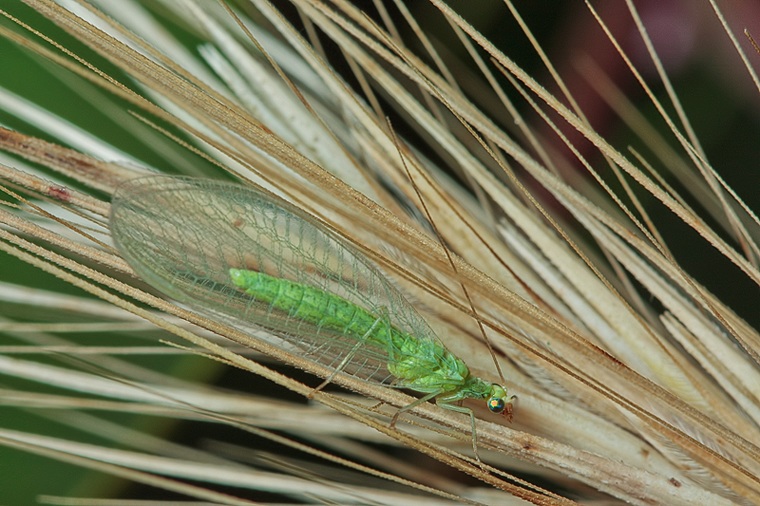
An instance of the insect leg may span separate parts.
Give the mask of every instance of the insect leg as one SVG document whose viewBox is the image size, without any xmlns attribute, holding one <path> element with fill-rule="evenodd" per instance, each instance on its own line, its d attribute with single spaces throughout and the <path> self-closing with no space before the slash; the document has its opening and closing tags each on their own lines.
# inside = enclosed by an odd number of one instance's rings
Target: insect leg
<svg viewBox="0 0 760 506">
<path fill-rule="evenodd" d="M 308 398 L 312 398 L 317 393 L 330 383 L 333 379 L 348 363 L 354 356 L 372 333 L 376 329 L 378 324 L 383 321 L 382 317 L 375 319 L 372 325 L 356 343 L 334 370 L 329 376 L 308 395 Z"/>
<path fill-rule="evenodd" d="M 471 423 L 472 445 L 475 457 L 479 462 L 480 459 L 477 447 L 477 436 L 474 412 L 469 408 L 452 403 L 463 400 L 454 394 L 454 395 L 436 399 L 436 404 L 440 407 L 444 409 L 469 415 Z"/>
<path fill-rule="evenodd" d="M 394 427 L 399 417 L 402 413 L 410 410 L 420 405 L 441 394 L 442 392 L 439 390 L 430 393 L 420 398 L 409 404 L 398 409 L 391 421 L 390 427 Z"/>
<path fill-rule="evenodd" d="M 482 462 L 477 448 L 477 435 L 474 414 L 472 410 L 466 407 L 456 405 L 446 401 L 445 397 L 441 399 L 437 399 L 436 404 L 441 408 L 469 415 L 471 422 L 472 446 L 474 455 L 478 462 Z M 427 394 L 406 406 L 399 409 L 391 420 L 390 427 L 394 427 L 397 420 L 401 413 L 408 411 L 421 404 L 441 394 L 441 390 Z"/>
</svg>

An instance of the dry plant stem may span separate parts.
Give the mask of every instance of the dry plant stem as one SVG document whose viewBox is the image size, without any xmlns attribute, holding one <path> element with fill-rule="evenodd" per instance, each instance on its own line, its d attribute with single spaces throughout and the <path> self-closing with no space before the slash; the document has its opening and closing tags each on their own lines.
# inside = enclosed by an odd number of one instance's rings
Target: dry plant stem
<svg viewBox="0 0 760 506">
<path fill-rule="evenodd" d="M 39 163 L 97 189 L 111 191 L 125 176 L 123 167 L 117 167 L 110 163 L 99 161 L 73 150 L 24 134 L 0 127 L 0 145 L 4 150 L 18 154 L 28 160 Z M 64 193 L 56 192 L 56 188 L 31 175 L 18 171 L 4 170 L 0 173 L 5 181 L 13 181 L 39 193 L 95 212 L 102 211 L 102 203 L 93 198 L 78 192 Z M 11 177 L 19 177 L 14 181 Z M 32 183 L 36 180 L 37 184 Z"/>
<path fill-rule="evenodd" d="M 664 109 L 656 99 L 643 78 L 618 45 L 610 32 L 598 17 L 599 22 L 618 51 L 660 112 L 662 117 L 669 125 L 672 131 L 681 141 L 687 154 L 693 157 L 694 166 L 698 168 L 702 174 L 704 179 L 710 187 L 713 195 L 719 199 L 724 215 L 728 217 L 735 236 L 740 244 L 746 247 L 752 240 L 750 235 L 736 214 L 732 206 L 726 201 L 724 193 L 728 188 L 724 181 L 716 174 L 706 161 L 707 158 L 700 145 L 698 139 L 689 122 L 678 97 L 673 88 L 668 77 L 659 60 L 638 14 L 632 3 L 627 0 L 627 4 L 641 34 L 660 78 L 666 87 L 668 94 L 689 139 L 689 144 L 682 138 L 680 132 L 671 121 L 669 116 Z M 596 15 L 593 9 L 587 1 L 590 10 Z M 732 197 L 741 202 L 733 192 Z M 748 257 L 753 258 L 749 251 L 746 251 Z M 692 216 L 697 216 L 690 212 Z"/>
<path fill-rule="evenodd" d="M 98 272 L 77 264 L 63 257 L 47 253 L 38 247 L 19 238 L 14 237 L 0 230 L 0 238 L 14 241 L 28 251 L 38 254 L 43 254 L 51 260 L 76 272 L 88 279 L 93 279 L 145 303 L 225 336 L 281 361 L 325 377 L 331 373 L 328 369 L 288 353 L 258 340 L 253 340 L 245 334 L 182 309 L 121 283 L 103 276 Z M 263 367 L 220 346 L 179 328 L 167 324 L 153 315 L 126 302 L 79 278 L 74 277 L 50 264 L 39 263 L 26 254 L 0 243 L 0 249 L 19 257 L 107 301 L 128 309 L 132 312 L 221 357 L 236 366 L 271 380 L 304 396 L 308 396 L 313 389 Z M 426 445 L 418 439 L 391 428 L 383 422 L 360 414 L 332 396 L 320 392 L 314 399 L 328 406 L 447 464 L 471 475 L 491 485 L 519 496 L 541 497 L 533 493 L 525 491 L 488 474 L 481 469 L 449 454 Z M 381 394 L 374 397 L 396 406 L 409 405 L 409 397 L 361 382 L 353 381 L 340 375 L 335 378 L 335 383 L 367 394 L 370 390 Z M 415 409 L 439 423 L 444 420 L 435 409 Z M 455 424 L 462 432 L 466 432 L 466 424 L 461 423 Z M 365 387 L 356 389 L 357 385 Z M 399 401 L 399 397 L 407 399 Z"/>
<path fill-rule="evenodd" d="M 137 55 L 133 55 L 133 62 L 128 65 L 123 65 L 123 52 L 132 51 L 128 48 L 120 47 L 118 53 L 109 45 L 98 44 L 99 39 L 95 38 L 92 42 L 94 48 L 106 52 L 114 63 L 146 79 L 149 85 L 161 90 L 168 96 L 183 104 L 189 103 L 193 105 L 199 120 L 216 129 L 218 133 L 223 134 L 218 128 L 208 122 L 210 118 L 221 124 L 226 124 L 230 130 L 246 132 L 249 141 L 267 151 L 278 156 L 287 153 L 287 157 L 279 159 L 284 163 L 298 168 L 303 172 L 305 177 L 331 188 L 344 199 L 349 198 L 359 203 L 361 209 L 368 208 L 372 210 L 372 219 L 379 221 L 378 230 L 389 230 L 389 238 L 394 230 L 405 236 L 424 241 L 418 246 L 420 251 L 436 251 L 440 261 L 445 262 L 445 256 L 439 245 L 423 237 L 402 224 L 385 210 L 376 206 L 351 189 L 312 164 L 301 156 L 289 150 L 287 146 L 251 122 L 250 118 L 244 118 L 232 110 L 225 109 L 223 114 L 219 114 L 218 103 L 207 103 L 204 96 L 187 95 L 183 82 L 177 80 L 174 75 Z M 89 29 L 79 30 L 81 21 L 74 17 L 61 25 L 65 28 L 71 29 L 72 33 L 86 40 L 93 38 Z M 60 23 L 59 11 L 43 9 L 42 12 Z M 157 114 L 161 113 L 153 107 L 149 107 L 144 100 L 137 100 L 135 104 L 146 108 Z M 134 101 L 137 96 L 127 93 L 124 97 Z M 371 256 L 376 257 L 376 252 L 363 248 Z M 269 173 L 270 177 L 277 178 L 275 174 Z M 281 186 L 288 182 L 280 181 Z M 357 244 L 358 248 L 363 249 L 361 244 Z M 413 242 L 408 247 L 416 246 Z M 62 15 L 69 14 L 65 10 Z"/>
<path fill-rule="evenodd" d="M 250 150 L 235 137 L 228 135 L 229 131 L 244 133 L 247 141 L 273 156 L 286 166 L 298 167 L 306 178 L 326 187 L 333 187 L 333 194 L 341 195 L 341 199 L 352 199 L 363 208 L 371 207 L 376 218 L 382 218 L 386 227 L 390 230 L 405 227 L 385 210 L 379 207 L 351 188 L 322 170 L 282 141 L 248 115 L 244 115 L 234 106 L 207 95 L 211 90 L 199 83 L 197 87 L 187 87 L 187 82 L 168 70 L 90 26 L 52 2 L 28 2 L 41 12 L 101 53 L 113 63 L 141 79 L 146 86 L 160 92 L 180 106 L 193 105 L 187 110 L 195 115 L 197 120 L 227 142 L 224 148 L 199 132 L 145 100 L 93 67 L 62 48 L 66 52 L 104 79 L 94 81 L 149 112 L 181 126 L 196 136 L 225 151 L 227 155 L 247 166 L 245 153 L 250 154 Z M 269 172 L 268 177 L 283 189 L 292 183 L 275 172 Z M 322 198 L 321 203 L 329 206 L 329 200 Z M 91 78 L 88 73 L 78 70 L 81 75 Z M 314 195 L 309 195 L 304 201 L 312 200 Z M 184 78 L 189 79 L 185 74 L 181 74 Z"/>
<path fill-rule="evenodd" d="M 492 186 L 486 185 L 486 187 L 490 187 Z"/>
<path fill-rule="evenodd" d="M 501 63 L 509 67 L 510 71 L 527 84 L 553 108 L 557 109 L 561 107 L 555 100 L 541 93 L 541 89 L 537 88 L 530 78 L 521 73 L 519 69 L 506 60 Z M 605 145 L 604 141 L 592 132 L 584 132 L 580 125 L 574 120 L 569 112 L 562 110 L 558 110 L 567 120 L 573 124 L 580 130 L 593 142 L 601 148 Z M 463 22 L 460 19 L 459 26 L 465 29 L 474 38 L 478 39 L 479 35 Z M 490 50 L 496 57 L 503 56 L 493 52 L 493 48 L 488 47 L 488 42 L 480 39 L 482 47 Z M 699 220 L 692 216 L 691 218 L 687 218 L 687 222 L 692 218 L 691 223 L 701 230 L 708 229 L 702 225 L 694 225 Z M 739 263 L 744 263 L 744 261 L 728 253 L 726 249 L 720 247 L 718 248 Z M 625 166 L 625 161 L 619 156 L 614 156 L 615 161 Z M 674 212 L 678 213 L 677 206 L 672 205 L 673 200 L 669 206 Z M 752 276 L 747 269 L 750 269 L 749 264 L 745 264 L 743 268 L 746 272 Z M 667 203 L 669 198 L 662 195 L 662 199 Z M 646 185 L 650 188 L 656 190 L 652 185 Z M 451 14 L 457 19 L 455 14 Z M 711 241 L 715 245 L 715 241 Z M 699 422 L 706 421 L 704 419 Z"/>
<path fill-rule="evenodd" d="M 718 427 L 718 431 L 723 433 L 726 434 L 726 431 Z M 685 409 L 686 408 L 684 404 L 682 403 L 679 404 L 680 407 Z M 649 385 L 643 384 L 646 386 L 650 388 L 654 386 L 650 384 Z M 699 415 L 699 414 L 695 412 L 692 409 L 691 414 L 694 414 Z M 740 440 L 734 440 L 737 442 L 741 445 L 742 444 Z M 674 400 L 674 399 L 671 395 L 668 400 Z M 702 418 L 701 422 L 705 421 L 705 418 Z M 618 158 L 619 162 L 620 158 Z M 647 390 L 645 387 L 645 391 Z"/>
<path fill-rule="evenodd" d="M 670 196 L 664 193 L 600 136 L 585 126 L 584 122 L 564 106 L 483 37 L 470 25 L 439 0 L 431 0 L 450 20 L 454 22 L 506 69 L 566 120 L 571 125 L 602 151 L 636 181 L 649 191 L 673 212 L 700 233 L 711 244 L 734 263 L 754 281 L 760 282 L 760 274 L 742 257 L 737 254 L 696 216 L 684 209 Z M 482 116 L 473 117 L 474 109 L 465 107 L 457 101 L 450 102 L 462 119 L 481 128 L 486 128 L 487 135 L 501 148 L 513 156 L 527 167 L 535 166 L 533 160 L 502 136 L 497 128 Z M 419 75 L 407 70 L 408 76 L 427 88 L 430 93 L 452 97 L 452 93 L 442 81 L 429 74 L 424 77 L 437 89 L 430 89 L 430 84 L 419 79 Z M 418 69 L 426 68 L 407 55 Z"/>
<path fill-rule="evenodd" d="M 758 246 L 751 238 L 757 218 L 709 165 L 673 91 L 670 97 L 679 119 L 671 120 L 632 64 L 627 63 L 683 148 L 683 177 L 701 177 L 692 194 L 681 197 L 641 154 L 632 153 L 642 170 L 593 131 L 566 90 L 572 109 L 565 107 L 440 0 L 432 0 L 485 74 L 507 109 L 511 106 L 478 52 L 485 52 L 596 180 L 588 195 L 563 181 L 552 157 L 530 130 L 521 125 L 543 166 L 462 95 L 459 84 L 404 6 L 399 7 L 437 68 L 429 68 L 404 44 L 386 12 L 386 30 L 375 25 L 362 11 L 345 2 L 295 2 L 312 38 L 309 42 L 270 4 L 253 0 L 280 38 L 296 49 L 342 105 L 364 155 L 408 201 L 422 200 L 427 217 L 439 232 L 438 240 L 393 217 L 403 212 L 385 192 L 370 169 L 358 171 L 378 205 L 318 166 L 319 160 L 251 116 L 233 94 L 227 96 L 115 22 L 107 21 L 111 30 L 141 49 L 136 50 L 95 28 L 51 0 L 28 0 L 28 4 L 143 84 L 147 90 L 191 116 L 184 122 L 27 26 L 28 30 L 79 63 L 0 26 L 0 34 L 139 107 L 174 126 L 205 148 L 223 153 L 222 168 L 257 181 L 263 180 L 325 220 L 325 225 L 347 238 L 419 300 L 442 328 L 452 329 L 453 339 L 474 337 L 472 317 L 504 361 L 526 405 L 517 427 L 547 435 L 543 437 L 477 420 L 478 440 L 484 447 L 550 469 L 636 504 L 728 504 L 730 497 L 760 503 L 760 451 L 755 440 L 760 392 L 755 385 L 760 357 L 758 334 L 681 268 L 638 196 L 643 188 L 741 270 L 749 280 L 758 282 Z M 0 228 L 0 249 L 168 329 L 220 361 L 262 375 L 304 396 L 313 390 L 238 354 L 239 347 L 226 347 L 173 326 L 115 295 L 114 291 L 200 325 L 251 348 L 393 406 L 407 406 L 414 398 L 357 381 L 116 281 L 65 256 L 89 259 L 107 268 L 130 272 L 121 260 L 91 245 L 105 245 L 89 226 L 107 213 L 107 204 L 32 176 L 0 167 L 0 176 L 48 200 L 42 206 L 8 191 L 22 206 L 0 211 L 0 220 L 12 229 Z M 409 435 L 342 399 L 320 392 L 314 398 L 337 411 L 482 481 L 539 505 L 571 502 L 466 459 L 426 439 Z M 406 149 L 384 122 L 371 86 L 379 87 L 460 171 L 504 223 L 496 226 L 474 212 L 475 202 Z M 0 147 L 107 192 L 137 173 L 1 128 Z M 224 46 L 222 30 L 236 26 L 265 57 L 309 115 L 316 117 L 324 104 L 296 86 L 256 39 L 258 34 L 226 4 L 227 25 L 207 13 L 201 3 L 188 2 L 188 8 L 220 49 Z M 602 249 L 608 265 L 598 259 L 522 186 L 510 156 L 568 211 Z M 548 105 L 607 156 L 624 190 L 615 192 L 543 112 Z M 366 88 L 375 116 L 333 72 L 319 54 L 318 38 L 326 34 L 341 50 Z M 411 412 L 464 435 L 472 431 L 467 419 L 421 404 Z M 629 452 L 656 453 L 661 465 L 649 466 L 644 458 L 627 460 L 624 453 L 592 438 L 625 431 Z M 686 203 L 696 193 L 710 201 L 708 210 L 741 246 L 738 251 Z M 542 401 L 558 412 L 584 412 L 583 427 L 569 427 L 571 420 L 540 421 Z M 49 211 L 49 203 L 77 212 L 88 224 L 79 226 Z M 632 2 L 627 4 L 649 51 L 652 47 Z M 665 306 L 660 313 L 636 293 L 645 291 Z M 331 138 L 356 165 L 360 165 L 338 134 Z M 562 90 L 563 81 L 539 47 L 539 53 Z M 487 357 L 487 346 L 476 342 L 468 352 Z M 418 87 L 416 96 L 399 79 L 399 73 Z M 402 261 L 376 244 L 398 248 Z M 451 243 L 460 255 L 450 255 L 440 242 Z M 613 45 L 621 51 L 611 32 L 597 16 Z M 559 295 L 568 286 L 579 300 Z M 104 18 L 92 5 L 83 4 L 95 17 Z M 545 281 L 541 269 L 551 270 L 552 282 Z M 214 418 L 214 413 L 197 410 L 195 415 Z M 480 357 L 473 370 L 489 366 Z M 329 121 L 317 120 L 331 134 Z M 449 130 L 452 117 L 462 124 Z"/>
<path fill-rule="evenodd" d="M 283 478 L 272 472 L 254 472 L 238 465 L 232 465 L 228 462 L 198 462 L 176 458 L 135 453 L 130 451 L 100 448 L 96 446 L 5 430 L 0 432 L 0 438 L 4 437 L 14 443 L 19 442 L 28 444 L 36 449 L 42 447 L 48 456 L 85 459 L 91 462 L 97 462 L 106 466 L 113 465 L 133 472 L 137 469 L 145 469 L 151 471 L 153 476 L 166 475 L 187 480 L 222 484 L 278 492 L 287 491 L 289 487 L 295 486 L 300 494 L 307 497 L 312 495 L 337 502 L 355 501 L 357 496 L 380 504 L 393 504 L 408 497 L 402 493 L 374 489 L 357 485 L 338 488 L 308 477 Z M 217 493 L 216 496 L 234 504 L 247 503 L 243 500 Z M 185 486 L 191 496 L 197 494 L 192 485 Z M 426 498 L 426 503 L 441 504 L 437 499 Z M 458 499 L 462 503 L 481 505 L 465 499 Z M 177 490 L 180 486 L 175 485 L 168 490 Z M 152 483 L 163 483 L 157 479 Z"/>
<path fill-rule="evenodd" d="M 693 447 L 693 456 L 701 456 L 708 461 L 713 460 L 714 469 L 719 469 L 721 463 L 730 463 L 689 437 L 685 437 L 671 425 L 662 420 L 658 420 L 650 414 L 630 403 L 627 399 L 618 397 L 616 401 L 631 408 L 641 416 L 647 417 L 658 425 L 657 433 L 663 430 L 670 431 L 671 436 Z M 711 423 L 717 432 L 732 440 L 739 446 L 743 446 L 748 452 L 757 454 L 757 449 L 747 445 L 748 442 L 732 437 L 732 433 L 728 431 L 723 427 L 716 424 L 709 419 L 685 404 L 679 399 L 637 375 L 636 379 L 645 391 L 654 392 L 669 400 L 667 406 L 677 405 L 685 413 L 701 418 L 701 422 Z M 617 369 L 617 373 L 623 372 L 629 374 L 636 374 L 632 371 L 627 369 L 619 362 L 615 360 L 611 362 L 613 369 Z M 597 353 L 602 351 L 596 348 L 589 357 L 594 361 L 598 361 Z M 614 397 L 613 392 L 603 386 L 599 391 L 606 392 Z M 750 466 L 757 460 L 745 460 L 746 464 Z M 742 491 L 743 495 L 750 493 L 751 488 L 747 488 Z M 576 375 L 576 378 L 585 382 L 589 381 L 581 376 Z M 578 338 L 578 343 L 583 344 L 583 340 Z M 611 226 L 615 226 L 614 222 L 610 221 Z M 558 354 L 564 357 L 564 352 Z M 571 374 L 569 370 L 565 370 L 566 373 Z M 741 469 L 735 468 L 741 473 Z M 611 355 L 606 357 L 612 359 Z M 594 381 L 588 384 L 593 385 Z M 596 384 L 601 387 L 601 383 Z M 746 475 L 751 478 L 751 474 Z"/>
<path fill-rule="evenodd" d="M 552 450 L 547 452 L 542 450 L 547 441 L 527 435 L 518 436 L 517 432 L 504 428 L 493 428 L 497 431 L 491 435 L 491 424 L 485 424 L 481 422 L 479 432 L 482 443 L 493 447 L 520 453 L 528 460 L 557 469 L 562 469 L 565 465 L 560 461 L 554 461 L 552 456 L 558 454 L 573 455 L 575 461 L 583 455 L 587 458 L 591 455 L 566 448 L 565 452 L 557 452 L 558 447 L 550 444 L 545 450 Z M 260 342 L 253 342 L 245 335 L 172 306 L 117 282 L 111 280 L 108 285 L 138 299 L 212 330 L 234 338 L 240 342 L 286 362 L 295 364 L 307 370 L 319 369 L 294 357 L 284 356 L 278 349 L 269 349 Z M 415 439 L 404 435 L 391 429 L 383 423 L 368 417 L 361 416 L 351 410 L 347 410 L 339 403 L 324 399 L 320 395 L 319 400 L 339 411 L 361 421 L 378 430 L 443 460 L 461 470 L 472 474 L 495 486 L 504 487 L 504 482 L 488 476 L 476 466 L 469 465 L 458 459 L 453 459 L 434 450 L 424 447 Z M 198 339 L 183 330 L 182 336 L 239 366 L 258 374 L 263 374 L 259 366 L 223 348 Z M 282 377 L 273 378 L 270 373 L 262 375 L 307 396 L 312 389 Z M 631 469 L 625 475 L 607 476 L 601 482 L 617 482 L 624 480 L 632 485 L 628 492 L 639 494 L 642 483 L 631 482 Z M 449 417 L 432 416 L 438 415 L 437 411 L 425 406 L 424 414 L 439 423 L 451 424 Z M 98 273 L 79 266 L 80 273 L 92 279 L 103 279 Z M 386 395 L 374 395 L 382 400 L 398 406 L 409 402 L 393 400 Z M 105 293 L 88 284 L 83 284 L 79 280 L 79 285 L 102 297 Z M 356 385 L 345 379 L 336 377 L 335 382 L 356 390 Z M 63 258 L 51 258 L 62 265 L 68 265 L 70 269 L 76 266 Z M 467 430 L 466 424 L 459 420 L 453 425 L 463 432 Z M 130 308 L 156 324 L 154 315 L 149 317 L 135 308 Z M 580 479 L 596 481 L 600 476 L 580 476 Z M 47 266 L 50 271 L 64 277 L 63 273 L 56 268 Z M 611 469 L 615 467 L 607 465 L 602 466 L 592 465 L 597 469 Z M 325 377 L 330 371 L 313 371 Z M 106 299 L 116 303 L 118 300 L 109 295 Z M 520 493 L 510 486 L 506 489 L 513 493 Z M 31 245 L 23 244 L 33 252 L 36 248 Z M 177 329 L 171 329 L 176 333 Z"/>
<path fill-rule="evenodd" d="M 231 506 L 249 506 L 257 503 L 239 499 L 201 487 L 170 479 L 151 473 L 142 472 L 97 460 L 79 456 L 63 451 L 46 448 L 44 437 L 35 441 L 27 437 L 19 437 L 20 434 L 1 430 L 0 439 L 4 445 L 20 449 L 46 457 L 91 469 L 100 472 L 107 472 L 136 482 L 154 486 L 159 489 L 168 490 L 189 496 Z"/>
<path fill-rule="evenodd" d="M 554 445 L 543 439 L 480 422 L 479 433 L 481 442 L 487 446 L 516 453 L 527 460 L 551 468 L 568 471 L 564 458 L 555 461 L 557 455 L 568 457 L 577 465 L 583 462 L 577 469 L 603 469 L 609 472 L 619 468 L 610 464 L 600 465 L 606 459 L 590 458 L 591 454 L 560 445 Z M 258 341 L 252 341 L 246 335 L 178 308 L 102 276 L 98 273 L 77 265 L 62 257 L 48 255 L 50 259 L 71 269 L 75 268 L 82 275 L 91 279 L 97 279 L 122 292 L 154 306 L 234 339 L 261 352 L 315 373 L 323 377 L 329 375 L 330 371 L 286 354 L 277 349 Z M 421 444 L 418 440 L 391 429 L 383 423 L 369 417 L 362 416 L 327 397 L 323 399 L 321 394 L 318 400 L 378 430 L 479 478 L 490 484 L 517 494 L 524 493 L 501 481 L 489 476 L 480 469 Z M 662 489 L 657 489 L 655 476 L 644 473 L 637 478 L 633 470 L 627 469 L 621 474 L 600 475 L 578 473 L 576 476 L 599 487 L 601 483 L 617 483 L 616 492 L 621 493 L 619 485 L 622 481 L 631 485 L 623 491 L 632 498 L 645 499 L 641 496 L 642 484 L 646 482 L 658 493 L 670 492 L 668 482 L 664 478 Z M 273 377 L 270 372 L 264 374 L 259 366 L 221 347 L 209 343 L 183 331 L 181 336 L 239 366 L 273 380 L 303 395 L 311 393 L 310 388 L 280 376 Z M 335 382 L 397 406 L 407 405 L 409 401 L 394 399 L 381 388 L 368 388 L 366 384 L 359 385 L 341 376 L 335 378 Z M 457 428 L 464 433 L 469 429 L 463 420 L 455 419 L 427 406 L 419 406 L 418 413 L 439 423 Z M 114 303 L 119 300 L 80 280 L 76 284 Z M 72 278 L 53 266 L 45 266 L 47 270 L 73 282 Z M 42 250 L 21 240 L 16 241 L 24 247 L 39 254 L 45 254 Z M 155 317 L 131 307 L 132 311 L 156 323 Z M 675 492 L 688 493 L 687 489 L 681 488 Z M 13 238 L 2 233 L 2 236 L 9 240 Z"/>
<path fill-rule="evenodd" d="M 447 491 L 449 489 L 457 489 L 450 484 L 441 480 L 433 486 L 427 486 L 419 482 L 404 479 L 399 476 L 383 472 L 377 470 L 317 449 L 312 447 L 278 435 L 272 432 L 263 430 L 240 422 L 230 417 L 222 417 L 213 412 L 205 411 L 206 416 L 212 419 L 218 419 L 230 425 L 298 450 L 325 460 L 363 473 L 407 486 L 425 492 L 445 498 L 462 502 L 466 504 L 481 504 L 469 501 L 463 497 Z M 367 448 L 363 445 L 359 452 L 366 455 Z M 426 480 L 430 476 L 424 475 L 419 477 Z M 398 462 L 394 461 L 392 465 L 397 466 Z"/>
<path fill-rule="evenodd" d="M 133 313 L 141 315 L 150 321 L 164 327 L 180 336 L 193 341 L 203 348 L 209 349 L 212 353 L 217 352 L 216 354 L 222 356 L 237 358 L 237 360 L 229 360 L 230 363 L 250 371 L 259 364 L 249 361 L 229 351 L 229 347 L 219 347 L 199 338 L 194 335 L 175 326 L 170 325 L 161 318 L 156 317 L 127 303 L 117 304 L 118 305 L 124 306 Z M 302 393 L 309 391 L 309 387 L 292 381 L 283 376 L 278 376 L 278 378 L 287 380 L 291 385 L 282 385 L 292 387 L 297 384 L 298 388 L 294 388 L 295 391 Z M 73 278 L 59 269 L 48 265 L 50 272 L 57 275 L 62 278 L 73 282 L 77 278 Z M 83 288 L 92 292 L 98 293 L 102 296 L 105 294 L 93 285 L 85 282 L 74 283 L 78 284 Z M 273 379 L 270 376 L 278 374 L 266 369 L 262 369 L 270 373 L 269 379 Z M 111 296 L 105 299 L 114 302 L 121 299 L 115 299 Z M 350 411 L 344 405 L 343 412 Z M 10 253 L 15 254 L 13 250 L 5 250 Z M 147 301 L 145 302 L 150 302 L 150 297 L 146 295 Z M 396 478 L 389 475 L 384 475 L 383 477 Z M 336 401 L 338 405 L 343 406 L 342 402 Z M 153 303 L 159 299 L 153 298 Z M 323 402 L 329 405 L 329 402 Z M 0 246 L 4 248 L 4 244 Z M 23 254 L 18 255 L 23 257 Z M 372 473 L 377 475 L 379 473 Z M 166 305 L 166 303 L 161 304 Z M 418 485 L 413 485 L 419 487 Z"/>
</svg>

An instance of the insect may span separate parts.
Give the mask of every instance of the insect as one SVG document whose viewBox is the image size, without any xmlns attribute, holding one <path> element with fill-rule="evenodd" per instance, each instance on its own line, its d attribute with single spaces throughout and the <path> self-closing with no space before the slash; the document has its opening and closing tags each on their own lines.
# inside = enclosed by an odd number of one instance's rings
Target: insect
<svg viewBox="0 0 760 506">
<path fill-rule="evenodd" d="M 278 346 L 298 353 L 333 370 L 364 380 L 419 392 L 424 396 L 397 411 L 393 424 L 400 413 L 432 399 L 442 408 L 470 415 L 476 452 L 475 418 L 472 410 L 457 403 L 467 398 L 485 399 L 490 411 L 511 416 L 512 398 L 504 387 L 473 376 L 464 362 L 448 351 L 423 318 L 380 271 L 342 239 L 293 206 L 273 196 L 236 184 L 181 177 L 154 176 L 132 180 L 119 187 L 113 198 L 110 222 L 114 243 L 130 265 L 143 279 L 170 297 L 242 329 L 264 328 L 276 337 Z"/>
</svg>

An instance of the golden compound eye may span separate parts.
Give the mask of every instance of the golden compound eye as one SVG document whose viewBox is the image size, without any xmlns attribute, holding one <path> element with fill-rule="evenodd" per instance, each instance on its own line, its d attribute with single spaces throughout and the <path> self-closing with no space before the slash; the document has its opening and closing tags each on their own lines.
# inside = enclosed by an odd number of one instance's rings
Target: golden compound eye
<svg viewBox="0 0 760 506">
<path fill-rule="evenodd" d="M 491 397 L 487 402 L 488 408 L 491 412 L 496 413 L 501 413 L 505 410 L 506 404 L 505 400 L 503 398 L 495 397 Z"/>
</svg>

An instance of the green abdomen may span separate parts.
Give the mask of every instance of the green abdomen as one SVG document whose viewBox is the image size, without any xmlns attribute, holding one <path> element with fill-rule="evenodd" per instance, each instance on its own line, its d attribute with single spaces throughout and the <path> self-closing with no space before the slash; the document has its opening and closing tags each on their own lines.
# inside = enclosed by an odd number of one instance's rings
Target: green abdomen
<svg viewBox="0 0 760 506">
<path fill-rule="evenodd" d="M 392 326 L 390 322 L 391 315 L 374 315 L 361 307 L 339 296 L 311 286 L 271 276 L 255 271 L 230 269 L 229 273 L 234 283 L 257 301 L 269 305 L 270 310 L 276 310 L 287 316 L 288 320 L 305 322 L 314 327 L 310 332 L 327 330 L 354 341 L 362 347 L 367 346 L 373 347 L 385 357 L 385 367 L 397 380 L 399 385 L 425 392 L 438 390 L 445 391 L 453 390 L 470 376 L 467 366 L 436 341 L 417 338 Z M 350 348 L 343 348 L 343 353 L 357 353 L 358 349 L 351 352 Z M 357 360 L 366 353 L 362 352 L 353 356 Z M 306 340 L 314 344 L 316 335 Z"/>
<path fill-rule="evenodd" d="M 271 276 L 257 271 L 230 269 L 230 276 L 235 284 L 257 300 L 268 304 L 274 309 L 287 313 L 289 318 L 309 323 L 320 329 L 329 330 L 359 340 L 363 339 L 368 343 L 384 346 L 387 342 L 390 334 L 399 334 L 398 330 L 392 327 L 389 334 L 389 325 L 362 308 L 338 296 L 311 286 Z"/>
</svg>

